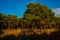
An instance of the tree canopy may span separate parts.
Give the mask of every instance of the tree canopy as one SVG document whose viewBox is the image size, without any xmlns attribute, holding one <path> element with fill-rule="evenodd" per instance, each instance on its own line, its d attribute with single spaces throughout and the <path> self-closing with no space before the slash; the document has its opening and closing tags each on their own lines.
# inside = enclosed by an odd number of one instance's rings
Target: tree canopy
<svg viewBox="0 0 60 40">
<path fill-rule="evenodd" d="M 9 15 L 7 16 L 1 13 L 0 14 L 0 27 L 1 29 L 14 28 L 53 28 L 51 27 L 55 28 L 59 28 L 60 27 L 59 23 L 60 25 L 60 17 L 56 17 L 54 12 L 46 6 L 39 3 L 29 3 L 28 5 L 27 3 L 27 8 L 24 13 L 23 16 L 23 18 L 19 18 L 15 15 L 11 16 L 13 15 Z"/>
</svg>

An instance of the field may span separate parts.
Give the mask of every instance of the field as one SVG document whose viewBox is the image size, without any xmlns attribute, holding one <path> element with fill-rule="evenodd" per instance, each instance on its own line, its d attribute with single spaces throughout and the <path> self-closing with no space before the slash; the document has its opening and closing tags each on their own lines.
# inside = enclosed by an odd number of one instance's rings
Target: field
<svg viewBox="0 0 60 40">
<path fill-rule="evenodd" d="M 38 35 L 41 35 L 45 33 L 48 35 L 49 35 L 54 32 L 59 30 L 57 28 L 45 29 L 23 29 L 17 28 L 19 29 L 4 29 L 2 30 L 2 34 L 0 34 L 1 39 L 2 38 L 6 36 L 13 35 L 17 37 L 17 36 L 22 35 L 31 35 L 35 33 Z"/>
</svg>

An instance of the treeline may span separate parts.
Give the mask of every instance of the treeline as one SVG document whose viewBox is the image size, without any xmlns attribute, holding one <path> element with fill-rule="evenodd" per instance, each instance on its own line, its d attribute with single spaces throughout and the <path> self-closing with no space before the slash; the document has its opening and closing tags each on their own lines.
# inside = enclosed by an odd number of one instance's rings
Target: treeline
<svg viewBox="0 0 60 40">
<path fill-rule="evenodd" d="M 28 4 L 27 5 L 27 9 L 26 9 L 22 18 L 19 18 L 15 15 L 7 15 L 7 16 L 1 13 L 0 14 L 0 30 L 5 29 L 10 29 L 8 28 L 12 29 L 23 28 L 29 29 L 34 28 L 42 29 L 43 28 L 60 28 L 60 17 L 56 17 L 54 12 L 48 8 L 48 7 L 43 5 L 39 3 L 30 3 Z"/>
</svg>

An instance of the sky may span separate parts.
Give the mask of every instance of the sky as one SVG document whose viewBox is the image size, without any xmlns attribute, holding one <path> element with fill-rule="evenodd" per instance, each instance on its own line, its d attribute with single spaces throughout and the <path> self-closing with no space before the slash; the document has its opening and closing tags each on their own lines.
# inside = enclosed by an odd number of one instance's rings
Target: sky
<svg viewBox="0 0 60 40">
<path fill-rule="evenodd" d="M 0 0 L 0 13 L 2 13 L 6 15 L 11 14 L 11 15 L 15 15 L 19 17 L 23 17 L 23 15 L 25 11 L 27 9 L 27 5 L 26 7 L 27 3 L 34 2 L 38 2 L 42 4 L 47 6 L 49 8 L 54 12 L 55 12 L 55 15 L 58 16 L 60 15 L 60 0 Z"/>
</svg>

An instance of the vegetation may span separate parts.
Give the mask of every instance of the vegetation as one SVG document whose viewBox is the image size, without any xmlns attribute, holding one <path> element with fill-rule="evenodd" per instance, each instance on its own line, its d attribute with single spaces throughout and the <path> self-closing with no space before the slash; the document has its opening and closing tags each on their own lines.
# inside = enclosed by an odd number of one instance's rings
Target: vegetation
<svg viewBox="0 0 60 40">
<path fill-rule="evenodd" d="M 24 15 L 23 18 L 18 18 L 18 17 L 14 15 L 15 16 L 9 15 L 7 16 L 1 13 L 0 14 L 0 29 L 1 27 L 0 31 L 2 29 L 12 28 L 16 28 L 14 29 L 19 28 L 53 28 L 51 27 L 55 28 L 58 28 L 59 27 L 60 29 L 59 25 L 60 27 L 59 23 L 60 24 L 59 20 L 60 22 L 60 17 L 55 17 L 54 15 L 55 13 L 51 11 L 53 10 L 51 10 L 47 7 L 38 3 L 29 3 L 27 6 L 27 8 L 25 12 L 24 11 Z"/>
<path fill-rule="evenodd" d="M 60 29 L 60 17 L 53 16 L 56 14 L 54 12 L 46 6 L 43 5 L 39 3 L 29 3 L 28 5 L 27 3 L 27 8 L 25 12 L 24 13 L 23 17 L 21 18 L 19 18 L 15 15 L 5 15 L 1 13 L 0 14 L 0 30 L 7 29 L 15 29 L 19 28 L 24 29 L 33 29 L 31 28 L 35 29 L 37 28 L 38 29 L 46 29 L 50 28 L 48 29 L 55 28 Z M 14 32 L 17 34 L 19 33 Z M 12 30 L 12 32 L 13 32 L 13 31 Z M 22 39 L 23 39 L 23 38 L 22 37 Z"/>
</svg>

